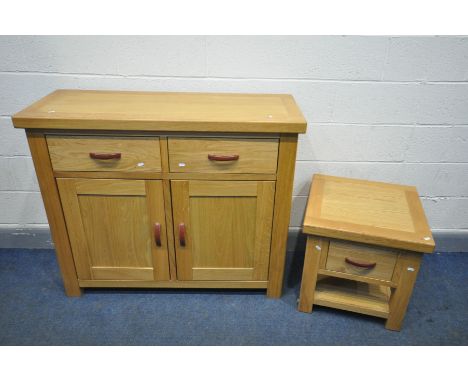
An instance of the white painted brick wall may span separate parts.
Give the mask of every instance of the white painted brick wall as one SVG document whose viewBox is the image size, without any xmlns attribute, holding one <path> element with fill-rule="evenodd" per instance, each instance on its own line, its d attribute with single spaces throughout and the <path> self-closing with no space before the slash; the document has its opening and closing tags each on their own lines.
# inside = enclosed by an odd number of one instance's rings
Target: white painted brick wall
<svg viewBox="0 0 468 382">
<path fill-rule="evenodd" d="M 249 36 L 61 37 L 1 36 L 0 45 L 0 226 L 39 226 L 47 223 L 24 132 L 12 128 L 10 115 L 57 88 L 178 91 L 281 92 L 293 94 L 309 123 L 308 133 L 300 138 L 295 179 L 291 227 L 300 227 L 312 174 L 317 172 L 345 176 L 416 185 L 421 195 L 431 226 L 435 229 L 468 232 L 468 37 L 396 37 L 318 36 L 304 37 L 282 36 Z"/>
</svg>

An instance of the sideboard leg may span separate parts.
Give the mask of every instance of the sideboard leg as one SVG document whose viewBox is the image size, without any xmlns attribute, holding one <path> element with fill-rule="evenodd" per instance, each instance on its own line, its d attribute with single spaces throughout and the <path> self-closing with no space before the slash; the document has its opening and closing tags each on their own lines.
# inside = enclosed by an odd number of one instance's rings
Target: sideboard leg
<svg viewBox="0 0 468 382">
<path fill-rule="evenodd" d="M 271 246 L 267 296 L 273 298 L 281 298 L 282 290 L 287 245 L 288 231 L 290 219 L 295 163 L 297 144 L 297 134 L 282 134 L 280 139 L 275 197 Z"/>
<path fill-rule="evenodd" d="M 66 295 L 70 297 L 77 297 L 81 296 L 82 290 L 79 285 L 77 275 L 67 232 L 59 195 L 50 160 L 45 136 L 41 133 L 27 131 L 26 133 L 40 188 L 48 220 L 52 238 L 55 245 L 55 251 L 62 276 Z"/>
<path fill-rule="evenodd" d="M 413 289 L 419 270 L 422 257 L 422 254 L 416 253 L 405 253 L 404 255 L 400 255 L 397 262 L 395 270 L 398 274 L 397 286 L 391 296 L 389 306 L 389 315 L 385 324 L 386 329 L 398 331 L 401 329 L 402 324 Z"/>
</svg>

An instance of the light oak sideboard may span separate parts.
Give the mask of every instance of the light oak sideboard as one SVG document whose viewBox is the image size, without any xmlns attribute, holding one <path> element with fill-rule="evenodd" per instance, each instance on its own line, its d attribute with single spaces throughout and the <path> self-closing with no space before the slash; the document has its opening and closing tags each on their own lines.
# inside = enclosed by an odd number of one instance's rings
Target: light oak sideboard
<svg viewBox="0 0 468 382">
<path fill-rule="evenodd" d="M 13 116 L 14 127 L 25 128 L 67 296 L 79 296 L 84 287 L 205 288 L 251 288 L 266 289 L 269 297 L 281 296 L 298 134 L 306 132 L 306 122 L 292 96 L 280 94 L 173 93 L 57 90 Z"/>
</svg>

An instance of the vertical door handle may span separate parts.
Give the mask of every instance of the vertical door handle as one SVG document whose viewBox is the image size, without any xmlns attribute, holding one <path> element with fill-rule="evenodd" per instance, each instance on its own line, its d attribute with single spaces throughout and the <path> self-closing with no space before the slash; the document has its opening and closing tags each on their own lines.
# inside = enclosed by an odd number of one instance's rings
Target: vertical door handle
<svg viewBox="0 0 468 382">
<path fill-rule="evenodd" d="M 154 237 L 156 245 L 160 247 L 161 245 L 161 224 L 159 223 L 155 223 L 154 226 Z"/>
<path fill-rule="evenodd" d="M 185 235 L 186 237 L 186 228 L 184 223 L 180 223 L 179 226 L 179 240 L 180 246 L 185 246 L 186 244 Z"/>
</svg>

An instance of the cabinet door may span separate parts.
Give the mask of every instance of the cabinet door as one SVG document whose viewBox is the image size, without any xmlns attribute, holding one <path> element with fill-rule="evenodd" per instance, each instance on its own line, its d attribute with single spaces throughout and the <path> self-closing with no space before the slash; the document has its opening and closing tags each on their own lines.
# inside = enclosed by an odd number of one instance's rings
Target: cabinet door
<svg viewBox="0 0 468 382">
<path fill-rule="evenodd" d="M 176 180 L 171 182 L 177 267 L 177 277 L 181 280 L 267 280 L 271 237 L 275 182 L 269 181 L 216 181 Z"/>
<path fill-rule="evenodd" d="M 68 232 L 79 279 L 92 280 L 169 280 L 169 271 L 162 181 L 62 178 L 57 180 Z"/>
</svg>

